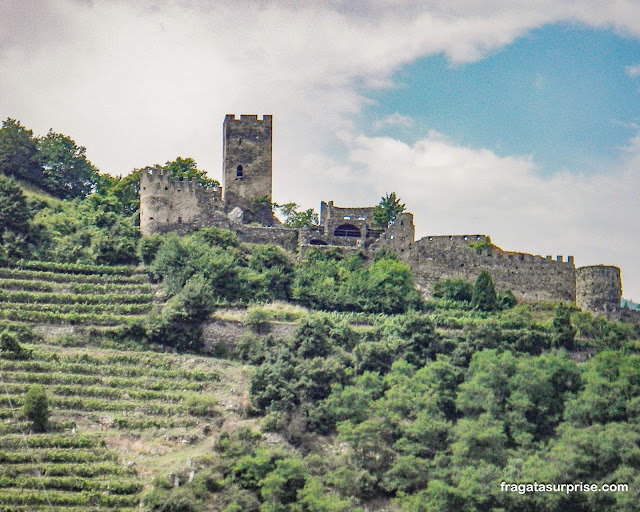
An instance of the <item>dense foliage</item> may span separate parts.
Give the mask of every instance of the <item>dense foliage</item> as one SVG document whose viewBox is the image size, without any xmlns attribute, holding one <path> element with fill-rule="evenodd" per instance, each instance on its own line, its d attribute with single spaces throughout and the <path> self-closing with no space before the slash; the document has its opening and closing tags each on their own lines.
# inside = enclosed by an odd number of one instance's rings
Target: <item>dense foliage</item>
<svg viewBox="0 0 640 512">
<path fill-rule="evenodd" d="M 301 304 L 316 309 L 344 311 L 359 311 L 392 314 L 420 308 L 420 296 L 415 288 L 409 268 L 392 253 L 380 253 L 371 263 L 367 262 L 358 254 L 346 256 L 340 251 L 324 251 L 315 249 L 308 252 L 303 262 L 296 267 L 295 278 L 292 285 L 292 298 Z"/>
<path fill-rule="evenodd" d="M 220 183 L 207 177 L 192 158 L 178 158 L 165 164 L 134 170 L 122 178 L 100 173 L 87 158 L 85 149 L 68 136 L 50 130 L 46 136 L 36 137 L 18 122 L 10 118 L 5 121 L 0 129 L 0 263 L 17 258 L 27 258 L 63 262 L 74 262 L 108 264 L 134 264 L 138 262 L 137 247 L 139 236 L 139 189 L 141 173 L 153 169 L 158 169 L 180 179 L 194 179 L 206 186 L 217 188 Z M 38 187 L 27 199 L 21 187 L 6 177 L 12 177 L 29 186 Z"/>
<path fill-rule="evenodd" d="M 18 184 L 13 180 L 0 175 L 0 263 L 5 263 L 10 258 L 20 257 L 28 253 L 28 247 L 33 244 L 32 225 L 33 213 L 29 207 L 26 198 Z"/>
</svg>

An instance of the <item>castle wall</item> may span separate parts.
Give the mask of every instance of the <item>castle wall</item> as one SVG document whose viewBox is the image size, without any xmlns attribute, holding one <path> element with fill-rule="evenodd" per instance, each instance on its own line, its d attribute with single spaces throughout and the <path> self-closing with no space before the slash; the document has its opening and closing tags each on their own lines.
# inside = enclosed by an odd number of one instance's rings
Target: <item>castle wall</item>
<svg viewBox="0 0 640 512">
<path fill-rule="evenodd" d="M 518 298 L 533 301 L 548 300 L 574 302 L 576 295 L 576 274 L 572 256 L 565 262 L 561 256 L 554 260 L 528 254 L 507 252 L 495 246 L 489 246 L 485 235 L 458 235 L 454 236 L 434 236 L 426 237 L 416 242 L 407 250 L 400 254 L 401 259 L 411 267 L 416 283 L 425 294 L 430 294 L 433 283 L 439 280 L 449 278 L 460 278 L 474 281 L 481 271 L 487 271 L 491 276 L 498 291 L 512 290 Z M 476 249 L 468 244 L 480 244 L 482 248 Z"/>
<path fill-rule="evenodd" d="M 621 308 L 622 287 L 621 283 L 620 268 L 611 266 L 598 265 L 578 268 L 576 272 L 576 303 L 581 309 L 605 315 L 609 317 L 618 315 Z"/>
<path fill-rule="evenodd" d="M 289 251 L 295 252 L 298 247 L 298 232 L 294 229 L 283 227 L 269 227 L 259 226 L 237 225 L 233 228 L 242 242 L 260 244 L 270 244 L 277 245 Z"/>
<path fill-rule="evenodd" d="M 376 248 L 384 246 L 390 247 L 397 252 L 402 253 L 409 250 L 414 242 L 415 234 L 415 227 L 413 221 L 413 215 L 409 213 L 401 213 L 397 215 L 395 220 L 380 237 L 376 244 Z"/>
<path fill-rule="evenodd" d="M 158 233 L 175 232 L 183 234 L 198 228 L 208 226 L 229 227 L 230 223 L 224 212 L 224 205 L 222 201 L 221 192 L 210 187 L 205 187 L 193 179 L 174 180 L 169 173 L 159 169 L 153 169 L 148 172 L 143 172 L 141 176 L 140 193 L 140 228 L 143 235 Z"/>
</svg>

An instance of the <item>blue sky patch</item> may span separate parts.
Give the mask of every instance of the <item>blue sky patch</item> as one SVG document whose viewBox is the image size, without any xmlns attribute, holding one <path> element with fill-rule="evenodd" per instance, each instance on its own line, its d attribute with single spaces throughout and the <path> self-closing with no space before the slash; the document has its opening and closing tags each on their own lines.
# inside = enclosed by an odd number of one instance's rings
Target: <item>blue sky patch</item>
<svg viewBox="0 0 640 512">
<path fill-rule="evenodd" d="M 564 24 L 556 24 L 533 31 L 491 56 L 470 64 L 452 65 L 441 55 L 420 59 L 396 72 L 393 78 L 397 88 L 377 91 L 366 94 L 376 102 L 365 111 L 361 128 L 373 135 L 387 134 L 411 144 L 433 129 L 451 138 L 457 143 L 477 148 L 491 149 L 499 155 L 532 155 L 544 174 L 566 169 L 572 172 L 596 173 L 619 157 L 630 137 L 638 130 L 636 124 L 640 119 L 640 74 L 630 72 L 628 67 L 640 64 L 640 42 L 611 32 Z M 400 123 L 382 125 L 374 121 L 397 113 L 414 119 L 413 127 Z"/>
</svg>

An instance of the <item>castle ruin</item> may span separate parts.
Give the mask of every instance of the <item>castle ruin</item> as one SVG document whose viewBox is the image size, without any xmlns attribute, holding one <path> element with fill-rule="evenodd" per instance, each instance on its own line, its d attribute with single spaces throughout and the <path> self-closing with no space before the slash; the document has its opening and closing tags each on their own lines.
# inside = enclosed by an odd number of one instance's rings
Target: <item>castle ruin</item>
<svg viewBox="0 0 640 512">
<path fill-rule="evenodd" d="M 505 251 L 491 244 L 487 236 L 479 234 L 468 235 L 427 236 L 416 241 L 412 213 L 401 213 L 387 229 L 379 228 L 373 221 L 373 207 L 336 207 L 332 201 L 321 203 L 320 224 L 297 229 L 282 226 L 272 213 L 272 115 L 264 115 L 261 120 L 255 115 L 226 115 L 223 126 L 223 176 L 221 189 L 206 187 L 194 180 L 172 178 L 166 173 L 155 169 L 142 174 L 140 188 L 140 227 L 143 235 L 172 232 L 184 234 L 197 229 L 210 226 L 234 230 L 242 241 L 256 243 L 271 243 L 302 253 L 310 248 L 321 246 L 359 250 L 371 254 L 383 247 L 393 250 L 410 267 L 417 285 L 425 296 L 429 296 L 434 282 L 447 278 L 474 280 L 481 271 L 489 272 L 498 291 L 512 290 L 519 299 L 527 301 L 553 301 L 572 302 L 582 309 L 609 317 L 619 316 L 622 292 L 620 268 L 602 265 L 575 268 L 573 256 L 555 258 Z"/>
</svg>

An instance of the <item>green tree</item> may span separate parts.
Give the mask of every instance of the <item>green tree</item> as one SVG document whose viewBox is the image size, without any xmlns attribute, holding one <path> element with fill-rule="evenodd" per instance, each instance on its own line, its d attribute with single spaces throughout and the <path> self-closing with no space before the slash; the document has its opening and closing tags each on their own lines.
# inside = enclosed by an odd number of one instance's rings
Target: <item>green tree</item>
<svg viewBox="0 0 640 512">
<path fill-rule="evenodd" d="M 25 234 L 29 232 L 32 215 L 28 206 L 26 197 L 21 188 L 14 180 L 0 175 L 0 240 L 5 231 L 11 231 L 15 233 Z"/>
<path fill-rule="evenodd" d="M 261 509 L 265 512 L 283 512 L 291 509 L 282 507 L 296 502 L 298 497 L 298 492 L 304 488 L 306 481 L 308 477 L 308 473 L 302 461 L 295 458 L 285 458 L 276 462 L 276 469 L 267 475 L 261 482 L 261 493 L 265 503 Z"/>
<path fill-rule="evenodd" d="M 489 273 L 485 271 L 482 271 L 476 280 L 473 290 L 472 299 L 471 303 L 473 308 L 482 311 L 495 311 L 497 308 L 497 296 L 492 279 Z"/>
<path fill-rule="evenodd" d="M 277 208 L 284 217 L 284 224 L 289 227 L 294 228 L 299 228 L 304 226 L 315 225 L 319 223 L 318 215 L 314 209 L 308 209 L 304 211 L 298 211 L 299 205 L 293 202 L 282 205 L 273 204 L 275 208 Z"/>
<path fill-rule="evenodd" d="M 420 295 L 415 287 L 412 275 L 408 266 L 402 262 L 395 256 L 377 260 L 364 270 L 363 282 L 358 274 L 353 274 L 352 282 L 361 281 L 366 285 L 365 296 L 367 300 L 361 309 L 368 311 L 390 314 L 405 312 L 411 309 L 418 309 L 421 303 Z"/>
<path fill-rule="evenodd" d="M 133 218 L 123 215 L 121 205 L 113 195 L 102 196 L 93 193 L 89 198 L 82 200 L 64 201 L 52 208 L 44 208 L 35 216 L 34 223 L 38 230 L 38 243 L 34 250 L 35 254 L 40 258 L 61 262 L 111 264 L 133 264 L 138 262 L 136 248 L 140 235 L 140 231 Z"/>
<path fill-rule="evenodd" d="M 640 414 L 640 356 L 633 354 L 626 354 L 619 351 L 607 350 L 596 355 L 583 366 L 584 387 L 575 399 L 567 405 L 566 417 L 571 421 L 577 424 L 588 425 L 599 423 L 636 421 Z"/>
<path fill-rule="evenodd" d="M 0 175 L 0 259 L 27 257 L 31 254 L 33 238 L 33 228 L 32 219 L 33 215 L 26 198 L 20 186 L 12 179 Z"/>
<path fill-rule="evenodd" d="M 275 245 L 262 245 L 254 249 L 249 259 L 249 269 L 258 274 L 255 279 L 256 291 L 255 299 L 274 300 L 289 300 L 291 293 L 291 284 L 293 280 L 293 265 L 289 260 L 285 252 Z"/>
<path fill-rule="evenodd" d="M 33 136 L 33 132 L 22 126 L 19 121 L 9 118 L 7 118 L 2 124 L 0 131 L 0 172 L 10 176 L 14 176 L 19 179 L 26 180 L 35 184 L 40 184 L 42 180 L 42 169 L 39 160 L 37 143 Z"/>
<path fill-rule="evenodd" d="M 210 187 L 217 189 L 220 185 L 218 181 L 207 177 L 206 171 L 198 169 L 195 160 L 191 158 L 186 158 L 178 157 L 173 161 L 167 161 L 162 169 L 169 171 L 174 178 L 191 178 L 195 179 L 204 186 Z"/>
<path fill-rule="evenodd" d="M 395 192 L 391 192 L 382 197 L 380 203 L 374 207 L 373 216 L 374 224 L 380 227 L 387 228 L 395 219 L 397 215 L 405 211 L 406 205 L 401 203 Z"/>
<path fill-rule="evenodd" d="M 212 290 L 206 281 L 200 275 L 190 278 L 180 292 L 169 300 L 160 314 L 149 319 L 146 333 L 147 341 L 174 348 L 180 351 L 198 352 L 203 348 L 204 342 L 201 324 L 214 309 L 214 304 Z"/>
<path fill-rule="evenodd" d="M 570 350 L 574 350 L 574 342 L 577 331 L 576 327 L 571 323 L 570 312 L 569 308 L 562 303 L 559 303 L 555 311 L 552 323 L 553 339 L 553 346 L 560 347 Z"/>
<path fill-rule="evenodd" d="M 30 350 L 24 349 L 19 341 L 20 333 L 15 332 L 12 328 L 7 328 L 0 331 L 0 356 L 9 359 L 26 359 L 30 357 Z"/>
<path fill-rule="evenodd" d="M 164 239 L 162 235 L 158 234 L 152 234 L 141 238 L 138 245 L 138 253 L 143 264 L 150 265 L 153 261 Z"/>
<path fill-rule="evenodd" d="M 304 488 L 298 491 L 298 502 L 302 505 L 304 512 L 363 512 L 362 508 L 356 506 L 355 500 L 351 499 L 345 500 L 336 494 L 327 492 L 317 478 L 307 478 Z"/>
<path fill-rule="evenodd" d="M 49 415 L 49 406 L 47 397 L 43 388 L 39 385 L 32 385 L 27 392 L 24 403 L 24 413 L 27 418 L 32 424 L 34 430 L 40 432 L 44 432 L 47 427 Z"/>
<path fill-rule="evenodd" d="M 43 187 L 52 194 L 63 199 L 82 198 L 88 196 L 95 188 L 98 182 L 98 171 L 86 157 L 86 148 L 78 145 L 69 137 L 50 130 L 45 137 L 41 137 L 38 141 L 39 158 L 43 166 Z"/>
<path fill-rule="evenodd" d="M 140 207 L 139 192 L 142 169 L 136 169 L 124 177 L 116 177 L 105 174 L 99 174 L 97 181 L 96 192 L 103 196 L 114 196 L 122 206 L 121 210 L 123 214 L 128 216 L 136 214 Z"/>
</svg>

